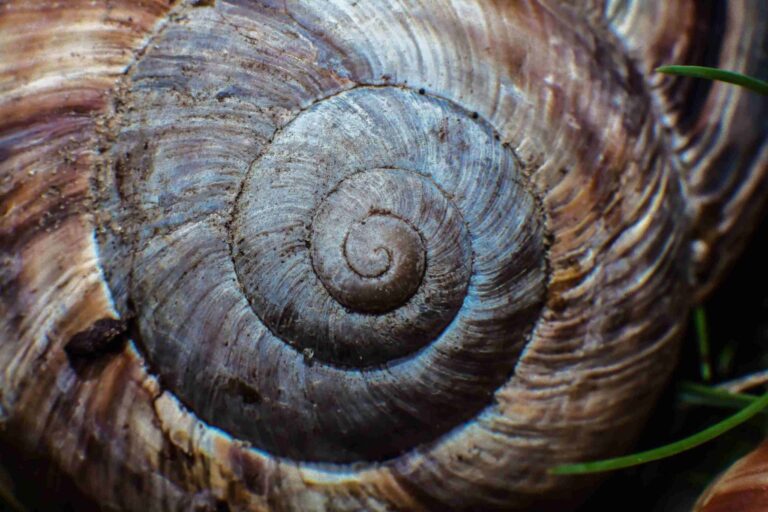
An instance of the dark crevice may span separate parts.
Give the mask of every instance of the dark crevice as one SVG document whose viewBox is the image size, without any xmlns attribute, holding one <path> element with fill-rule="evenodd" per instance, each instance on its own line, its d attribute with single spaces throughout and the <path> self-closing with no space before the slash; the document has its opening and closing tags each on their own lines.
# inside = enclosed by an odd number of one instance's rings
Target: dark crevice
<svg viewBox="0 0 768 512">
<path fill-rule="evenodd" d="M 688 56 L 688 62 L 669 63 L 718 67 L 728 16 L 727 0 L 713 0 L 705 2 L 695 2 L 696 15 L 696 26 L 692 36 L 696 45 L 693 53 Z M 675 93 L 679 103 L 680 116 L 678 120 L 677 129 L 684 133 L 692 130 L 702 115 L 702 109 L 714 83 L 710 80 L 683 78 L 677 78 L 674 87 Z"/>
</svg>

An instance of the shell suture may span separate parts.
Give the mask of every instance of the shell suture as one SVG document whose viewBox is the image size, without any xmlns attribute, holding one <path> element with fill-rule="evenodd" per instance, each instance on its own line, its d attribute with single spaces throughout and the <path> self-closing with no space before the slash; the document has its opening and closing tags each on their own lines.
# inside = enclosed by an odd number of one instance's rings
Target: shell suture
<svg viewBox="0 0 768 512">
<path fill-rule="evenodd" d="M 219 2 L 52 2 L 43 0 L 0 5 L 0 54 L 16 56 L 0 68 L 0 363 L 0 444 L 10 462 L 38 457 L 48 483 L 69 501 L 127 510 L 203 508 L 319 510 L 553 508 L 573 507 L 595 483 L 546 473 L 556 463 L 613 455 L 633 441 L 672 367 L 685 314 L 693 300 L 716 281 L 757 212 L 766 181 L 766 116 L 756 116 L 749 136 L 735 124 L 744 112 L 766 113 L 767 103 L 717 85 L 700 92 L 701 101 L 690 104 L 676 100 L 681 81 L 663 81 L 649 72 L 658 64 L 676 61 L 695 64 L 719 54 L 722 66 L 750 73 L 761 61 L 745 48 L 766 41 L 765 8 L 739 1 L 722 4 L 729 16 L 695 1 L 647 2 L 452 1 L 439 8 L 425 1 Z M 19 485 L 37 469 L 19 464 L 15 492 L 38 508 L 55 506 Z M 718 27 L 720 50 L 696 53 L 704 36 L 693 20 Z M 131 342 L 102 351 L 113 335 Z M 97 357 L 73 361 L 74 347 Z M 711 112 L 728 112 L 728 117 L 712 123 Z"/>
</svg>

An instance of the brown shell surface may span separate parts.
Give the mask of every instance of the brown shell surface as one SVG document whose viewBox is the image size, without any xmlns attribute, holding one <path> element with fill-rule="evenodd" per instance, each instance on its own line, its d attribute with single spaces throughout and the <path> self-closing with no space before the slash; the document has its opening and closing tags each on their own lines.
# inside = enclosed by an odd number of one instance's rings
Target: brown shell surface
<svg viewBox="0 0 768 512">
<path fill-rule="evenodd" d="M 765 69 L 766 7 L 751 1 L 425 1 L 73 1 L 19 0 L 0 5 L 0 489 L 33 509 L 122 510 L 564 510 L 576 506 L 597 483 L 592 477 L 558 477 L 546 471 L 556 464 L 618 454 L 630 447 L 673 367 L 687 311 L 722 275 L 765 207 L 768 102 L 739 88 L 653 75 L 653 67 L 670 62 L 719 66 L 751 74 Z"/>
<path fill-rule="evenodd" d="M 768 442 L 763 442 L 759 447 L 739 460 L 714 482 L 700 498 L 695 508 L 695 512 L 724 512 L 728 511 L 753 512 L 768 510 Z"/>
</svg>

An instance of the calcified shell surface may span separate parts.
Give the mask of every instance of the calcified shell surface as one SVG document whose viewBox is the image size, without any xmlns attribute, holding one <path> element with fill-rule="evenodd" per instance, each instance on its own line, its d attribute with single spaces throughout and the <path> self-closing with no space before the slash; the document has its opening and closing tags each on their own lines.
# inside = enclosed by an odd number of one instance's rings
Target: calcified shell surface
<svg viewBox="0 0 768 512">
<path fill-rule="evenodd" d="M 314 105 L 302 110 L 300 89 L 292 106 L 281 94 L 286 82 L 269 82 L 239 96 L 244 104 L 292 107 L 298 113 L 281 128 L 263 113 L 264 106 L 239 106 L 229 129 L 251 139 L 252 155 L 261 155 L 249 166 L 230 169 L 232 177 L 221 176 L 222 163 L 236 158 L 244 147 L 227 142 L 229 131 L 220 144 L 204 140 L 211 128 L 205 123 L 178 134 L 176 116 L 198 115 L 156 90 L 167 85 L 163 55 L 180 53 L 190 43 L 178 33 L 148 52 L 137 66 L 134 103 L 145 106 L 122 132 L 114 153 L 120 162 L 114 181 L 133 193 L 105 202 L 100 211 L 119 213 L 103 222 L 121 229 L 101 246 L 112 290 L 126 290 L 124 303 L 132 302 L 138 330 L 150 361 L 163 382 L 203 419 L 273 454 L 300 460 L 355 462 L 392 457 L 448 431 L 488 406 L 493 392 L 508 378 L 543 302 L 546 277 L 543 222 L 532 193 L 521 184 L 522 175 L 511 151 L 500 143 L 491 127 L 447 101 L 401 87 L 362 87 L 340 92 L 331 84 Z M 214 94 L 195 104 L 202 110 L 230 109 Z M 271 123 L 272 140 L 263 146 L 250 128 Z M 228 83 L 215 73 L 196 86 L 224 90 Z M 184 35 L 204 37 L 208 32 L 195 25 L 184 28 Z M 305 78 L 321 75 L 323 68 L 304 70 Z M 232 180 L 215 189 L 199 183 Z M 224 44 L 232 56 L 240 38 Z"/>
<path fill-rule="evenodd" d="M 68 504 L 114 510 L 412 510 L 565 509 L 576 505 L 596 482 L 546 473 L 554 464 L 615 454 L 630 446 L 674 364 L 683 321 L 692 302 L 716 282 L 763 206 L 768 104 L 736 88 L 663 78 L 650 72 L 661 63 L 684 61 L 752 72 L 762 64 L 753 50 L 766 42 L 765 8 L 749 2 L 547 2 L 254 1 L 39 2 L 0 5 L 0 52 L 15 56 L 0 65 L 0 448 L 0 484 L 34 507 Z M 30 495 L 21 482 L 37 473 L 59 498 Z"/>
</svg>

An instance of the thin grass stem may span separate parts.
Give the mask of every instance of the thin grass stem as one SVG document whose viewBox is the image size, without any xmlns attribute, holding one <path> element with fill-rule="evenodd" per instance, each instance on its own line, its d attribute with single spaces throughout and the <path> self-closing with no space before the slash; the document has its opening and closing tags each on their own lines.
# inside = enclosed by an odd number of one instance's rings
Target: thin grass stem
<svg viewBox="0 0 768 512">
<path fill-rule="evenodd" d="M 706 313 L 703 306 L 699 306 L 694 309 L 694 324 L 697 337 L 700 363 L 700 371 L 701 377 L 704 382 L 710 382 L 712 378 L 712 369 L 710 361 L 710 347 Z"/>
<path fill-rule="evenodd" d="M 719 436 L 752 418 L 768 406 L 768 393 L 765 393 L 756 400 L 733 415 L 714 425 L 689 437 L 670 444 L 653 449 L 620 457 L 590 462 L 561 465 L 551 469 L 549 473 L 557 475 L 570 475 L 603 472 L 626 468 L 669 457 L 691 449 Z"/>
<path fill-rule="evenodd" d="M 700 405 L 740 409 L 756 401 L 759 398 L 753 395 L 732 392 L 718 387 L 713 387 L 691 382 L 682 382 L 679 387 L 678 398 L 680 402 L 690 405 Z"/>
<path fill-rule="evenodd" d="M 735 72 L 715 68 L 699 66 L 675 65 L 667 65 L 656 68 L 657 72 L 666 74 L 698 78 L 703 78 L 725 82 L 741 86 L 763 95 L 768 95 L 768 82 Z"/>
</svg>

